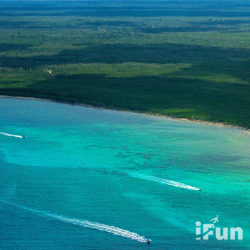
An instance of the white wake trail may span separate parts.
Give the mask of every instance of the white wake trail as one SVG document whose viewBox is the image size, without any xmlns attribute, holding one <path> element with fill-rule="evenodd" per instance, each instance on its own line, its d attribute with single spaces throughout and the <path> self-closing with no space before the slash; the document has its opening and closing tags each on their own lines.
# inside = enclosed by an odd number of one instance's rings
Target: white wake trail
<svg viewBox="0 0 250 250">
<path fill-rule="evenodd" d="M 181 183 L 170 180 L 165 179 L 152 176 L 150 176 L 134 173 L 129 173 L 129 175 L 135 178 L 143 179 L 145 180 L 152 181 L 160 183 L 177 187 L 192 190 L 199 191 L 202 189 L 194 187 Z"/>
<path fill-rule="evenodd" d="M 10 134 L 8 133 L 0 132 L 0 134 L 6 136 L 19 138 L 23 138 L 23 136 Z"/>
<path fill-rule="evenodd" d="M 85 220 L 75 219 L 77 218 L 71 218 L 59 215 L 48 213 L 44 211 L 41 211 L 30 208 L 12 203 L 11 203 L 4 201 L 2 202 L 18 207 L 31 212 L 37 214 L 41 216 L 48 217 L 67 223 L 73 224 L 79 226 L 95 229 L 100 231 L 104 231 L 109 233 L 117 235 L 141 242 L 146 243 L 147 239 L 143 236 L 141 236 L 135 233 L 116 227 L 89 221 Z"/>
</svg>

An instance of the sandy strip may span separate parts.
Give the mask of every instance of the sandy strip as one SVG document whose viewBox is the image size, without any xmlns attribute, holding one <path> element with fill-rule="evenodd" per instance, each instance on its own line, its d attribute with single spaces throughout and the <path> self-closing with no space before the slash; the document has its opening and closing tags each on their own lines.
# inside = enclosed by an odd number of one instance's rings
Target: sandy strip
<svg viewBox="0 0 250 250">
<path fill-rule="evenodd" d="M 250 133 L 250 129 L 248 129 L 243 127 L 237 126 L 221 123 L 215 122 L 211 122 L 200 120 L 184 118 L 181 118 L 169 116 L 158 114 L 142 112 L 131 111 L 127 110 L 110 108 L 106 107 L 96 106 L 80 103 L 76 103 L 72 104 L 68 102 L 64 101 L 56 101 L 52 99 L 47 99 L 32 97 L 12 96 L 4 95 L 0 95 L 0 99 L 1 97 L 8 98 L 14 98 L 21 99 L 36 100 L 45 101 L 59 103 L 74 105 L 88 107 L 99 109 L 110 110 L 115 111 L 132 113 L 145 115 L 150 116 L 154 116 L 166 118 L 171 118 L 171 119 L 187 121 L 194 122 L 209 124 L 213 125 L 217 125 L 221 126 L 237 128 L 242 130 L 249 131 Z"/>
</svg>

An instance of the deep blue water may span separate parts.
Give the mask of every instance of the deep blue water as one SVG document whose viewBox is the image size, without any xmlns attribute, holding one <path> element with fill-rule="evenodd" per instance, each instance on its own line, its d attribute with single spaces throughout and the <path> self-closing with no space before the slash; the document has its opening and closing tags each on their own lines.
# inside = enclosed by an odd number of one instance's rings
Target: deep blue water
<svg viewBox="0 0 250 250">
<path fill-rule="evenodd" d="M 0 98 L 0 249 L 75 249 L 194 249 L 250 249 L 250 205 L 250 133 L 239 129 L 143 115 L 33 100 Z M 244 241 L 219 241 L 212 237 L 208 240 L 196 240 L 195 221 L 206 223 L 218 215 L 217 227 L 241 227 L 244 232 Z M 145 238 L 153 240 L 150 245 L 145 243 Z M 27 137 L 22 139 L 8 134 Z"/>
</svg>

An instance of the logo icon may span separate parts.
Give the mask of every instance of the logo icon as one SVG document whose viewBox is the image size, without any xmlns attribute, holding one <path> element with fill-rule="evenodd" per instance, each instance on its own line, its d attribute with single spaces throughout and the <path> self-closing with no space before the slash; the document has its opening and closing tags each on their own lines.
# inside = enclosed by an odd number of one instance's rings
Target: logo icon
<svg viewBox="0 0 250 250">
<path fill-rule="evenodd" d="M 238 227 L 234 228 L 235 227 L 222 227 L 224 228 L 219 227 L 215 227 L 215 223 L 219 223 L 218 214 L 217 217 L 214 218 L 210 220 L 211 222 L 212 220 L 213 224 L 203 224 L 199 221 L 198 221 L 195 223 L 196 227 L 196 240 L 207 240 L 211 239 L 220 240 L 243 240 L 243 232 L 242 228 Z"/>
<path fill-rule="evenodd" d="M 219 222 L 218 219 L 218 214 L 216 218 L 215 216 L 215 218 L 210 220 L 211 222 L 212 220 L 214 224 L 218 222 Z"/>
</svg>

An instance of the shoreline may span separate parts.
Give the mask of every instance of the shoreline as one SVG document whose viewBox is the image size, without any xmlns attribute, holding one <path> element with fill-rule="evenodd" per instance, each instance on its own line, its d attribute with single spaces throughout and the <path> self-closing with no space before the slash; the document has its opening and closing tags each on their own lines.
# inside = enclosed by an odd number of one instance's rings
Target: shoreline
<svg viewBox="0 0 250 250">
<path fill-rule="evenodd" d="M 200 120 L 191 119 L 185 118 L 181 118 L 168 116 L 155 113 L 156 114 L 152 113 L 141 112 L 131 111 L 127 110 L 110 108 L 106 107 L 96 106 L 80 103 L 76 103 L 72 104 L 68 102 L 64 101 L 58 101 L 51 99 L 47 99 L 35 97 L 14 96 L 8 95 L 0 95 L 0 99 L 1 97 L 8 98 L 24 99 L 31 100 L 37 100 L 50 102 L 66 104 L 73 105 L 88 107 L 99 109 L 110 110 L 114 111 L 127 112 L 136 114 L 140 114 L 144 115 L 160 117 L 165 118 L 170 118 L 172 119 L 186 121 L 195 122 L 207 124 L 214 125 L 229 127 L 235 128 L 250 132 L 250 129 L 245 128 L 243 127 L 227 124 L 216 122 L 211 122 Z"/>
</svg>

